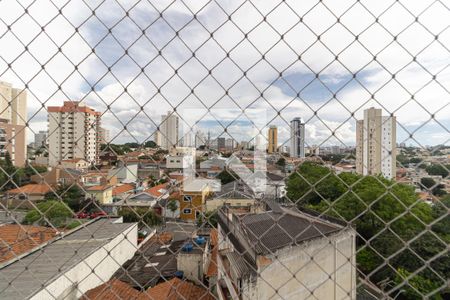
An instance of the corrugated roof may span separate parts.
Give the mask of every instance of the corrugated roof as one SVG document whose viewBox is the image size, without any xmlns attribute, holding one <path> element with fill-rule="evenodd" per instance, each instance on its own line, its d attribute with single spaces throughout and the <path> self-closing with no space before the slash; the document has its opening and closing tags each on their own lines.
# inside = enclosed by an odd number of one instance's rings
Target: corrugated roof
<svg viewBox="0 0 450 300">
<path fill-rule="evenodd" d="M 42 289 L 42 283 L 50 283 L 64 272 L 68 270 L 85 259 L 90 254 L 106 244 L 113 238 L 133 226 L 137 223 L 113 223 L 113 220 L 105 218 L 100 218 L 60 238 L 43 247 L 43 251 L 35 251 L 21 258 L 20 261 L 14 261 L 1 269 L 2 280 L 0 282 L 0 299 L 24 299 L 28 298 Z"/>
<path fill-rule="evenodd" d="M 255 248 L 258 254 L 269 254 L 276 250 L 289 245 L 294 245 L 310 239 L 325 236 L 341 229 L 340 225 L 335 225 L 307 215 L 299 213 L 293 214 L 286 211 L 280 212 L 271 212 L 245 214 L 237 216 L 241 221 L 243 233 L 246 234 L 250 242 Z"/>
<path fill-rule="evenodd" d="M 242 255 L 241 255 L 236 252 L 228 252 L 224 253 L 224 255 L 229 261 L 231 266 L 239 278 L 248 273 L 252 271 L 250 266 L 245 260 Z"/>
</svg>

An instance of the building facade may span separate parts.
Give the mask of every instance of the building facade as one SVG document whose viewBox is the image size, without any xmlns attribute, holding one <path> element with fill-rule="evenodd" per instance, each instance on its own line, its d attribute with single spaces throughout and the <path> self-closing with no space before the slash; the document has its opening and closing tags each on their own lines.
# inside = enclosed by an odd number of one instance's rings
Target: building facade
<svg viewBox="0 0 450 300">
<path fill-rule="evenodd" d="M 268 131 L 268 152 L 269 154 L 276 153 L 278 148 L 278 130 L 276 126 L 270 126 L 269 130 Z"/>
<path fill-rule="evenodd" d="M 92 164 L 98 162 L 98 156 L 100 151 L 101 113 L 96 111 L 80 102 L 69 101 L 65 101 L 63 106 L 52 106 L 48 107 L 48 132 L 49 154 L 49 166 L 57 166 L 61 160 L 82 158 Z"/>
<path fill-rule="evenodd" d="M 305 125 L 304 121 L 300 118 L 295 118 L 291 121 L 290 126 L 290 134 L 291 132 L 290 141 L 290 156 L 292 157 L 303 158 L 305 157 Z"/>
<path fill-rule="evenodd" d="M 156 140 L 157 145 L 164 149 L 169 149 L 177 146 L 179 138 L 179 120 L 178 116 L 173 113 L 169 112 L 166 114 L 161 116 L 161 123 L 159 127 L 159 131 L 157 131 L 157 135 Z"/>
<path fill-rule="evenodd" d="M 391 178 L 395 177 L 396 171 L 396 120 L 395 116 L 382 116 L 382 109 L 376 109 L 372 107 L 364 111 L 364 120 L 357 120 L 356 129 L 356 172 L 363 175 L 376 175 L 381 174 L 387 178 Z"/>
<path fill-rule="evenodd" d="M 218 276 L 218 299 L 310 299 L 312 294 L 316 299 L 356 299 L 356 279 L 355 238 L 356 234 L 354 230 L 305 213 L 280 208 L 260 213 L 234 213 L 232 209 L 223 208 L 219 209 L 218 228 L 218 238 L 219 252 L 217 256 Z"/>
<path fill-rule="evenodd" d="M 38 149 L 46 145 L 47 144 L 46 139 L 47 141 L 47 131 L 40 131 L 36 133 L 35 132 L 34 138 L 35 148 Z"/>
<path fill-rule="evenodd" d="M 27 94 L 25 90 L 13 88 L 11 84 L 0 81 L 0 157 L 3 157 L 8 152 L 14 165 L 20 167 L 24 166 L 27 155 L 26 134 L 27 112 Z"/>
</svg>

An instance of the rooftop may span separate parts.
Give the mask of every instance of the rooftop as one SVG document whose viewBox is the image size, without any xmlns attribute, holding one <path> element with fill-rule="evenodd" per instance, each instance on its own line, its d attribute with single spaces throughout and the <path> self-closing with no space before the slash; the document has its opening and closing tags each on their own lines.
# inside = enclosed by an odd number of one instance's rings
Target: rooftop
<svg viewBox="0 0 450 300">
<path fill-rule="evenodd" d="M 187 300 L 209 300 L 216 299 L 209 291 L 204 288 L 184 280 L 180 280 L 179 278 L 175 277 L 168 281 L 161 283 L 154 287 L 149 289 L 145 292 L 147 297 L 144 296 L 140 299 L 165 300 L 176 300 L 180 299 Z"/>
<path fill-rule="evenodd" d="M 24 253 L 28 252 L 42 244 L 50 240 L 56 236 L 56 231 L 51 228 L 38 226 L 10 224 L 6 224 L 0 227 L 0 263 L 3 263 Z"/>
<path fill-rule="evenodd" d="M 23 299 L 31 296 L 42 289 L 42 282 L 49 283 L 60 276 L 62 272 L 69 270 L 72 266 L 82 261 L 89 255 L 109 242 L 113 238 L 131 227 L 137 225 L 134 223 L 113 223 L 113 220 L 106 218 L 99 218 L 75 230 L 49 241 L 49 244 L 42 247 L 43 251 L 33 251 L 28 253 L 19 260 L 8 261 L 6 265 L 0 266 L 0 272 L 2 276 L 0 283 L 0 299 Z"/>
<path fill-rule="evenodd" d="M 116 279 L 112 279 L 101 285 L 95 288 L 90 290 L 83 295 L 79 300 L 98 300 L 121 299 L 127 299 L 131 300 L 134 299 L 138 299 L 141 294 L 141 292 L 135 289 L 129 285 L 121 281 Z"/>
<path fill-rule="evenodd" d="M 263 255 L 270 254 L 279 249 L 292 245 L 297 245 L 305 241 L 325 236 L 342 230 L 342 226 L 333 223 L 321 218 L 308 214 L 304 212 L 288 210 L 275 205 L 272 211 L 258 213 L 232 214 L 232 223 L 228 222 L 225 209 L 221 209 L 219 215 L 222 228 L 226 229 L 233 225 L 237 231 L 238 229 L 242 235 L 258 255 Z"/>
<path fill-rule="evenodd" d="M 8 190 L 7 193 L 14 194 L 33 194 L 44 195 L 49 192 L 51 191 L 51 187 L 47 184 L 46 183 L 43 183 L 39 184 L 29 184 L 19 187 L 15 189 Z"/>
<path fill-rule="evenodd" d="M 135 187 L 131 184 L 123 184 L 118 186 L 117 186 L 113 188 L 113 196 L 115 196 L 126 192 L 133 191 Z"/>
</svg>

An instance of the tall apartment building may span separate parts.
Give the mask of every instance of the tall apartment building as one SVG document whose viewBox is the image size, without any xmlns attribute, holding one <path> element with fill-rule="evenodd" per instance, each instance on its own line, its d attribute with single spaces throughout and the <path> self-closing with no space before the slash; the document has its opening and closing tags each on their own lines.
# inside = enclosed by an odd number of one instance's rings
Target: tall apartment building
<svg viewBox="0 0 450 300">
<path fill-rule="evenodd" d="M 305 125 L 304 121 L 300 118 L 297 117 L 292 120 L 290 124 L 290 157 L 304 158 L 305 156 Z"/>
<path fill-rule="evenodd" d="M 164 149 L 168 150 L 172 148 L 177 146 L 179 138 L 179 117 L 169 111 L 166 115 L 161 115 L 161 123 L 159 127 L 159 131 L 157 132 L 157 136 L 156 141 L 157 145 Z"/>
<path fill-rule="evenodd" d="M 96 163 L 98 160 L 98 155 L 100 151 L 100 137 L 101 120 L 100 113 L 80 102 L 69 101 L 65 101 L 63 106 L 51 106 L 47 108 L 48 112 L 48 130 L 49 156 L 49 166 L 57 166 L 61 160 L 65 160 L 78 158 L 82 158 L 91 163 Z"/>
<path fill-rule="evenodd" d="M 36 133 L 35 132 L 34 140 L 35 148 L 37 149 L 45 145 L 47 142 L 46 143 L 47 137 L 47 131 L 40 131 Z"/>
<path fill-rule="evenodd" d="M 366 175 L 374 175 L 381 174 L 387 178 L 391 178 L 395 177 L 396 171 L 396 120 L 395 116 L 382 116 L 382 109 L 376 109 L 372 107 L 364 111 L 364 120 L 357 120 L 356 129 L 356 169 L 359 174 Z"/>
<path fill-rule="evenodd" d="M 277 134 L 278 136 L 278 131 L 276 126 L 270 126 L 268 132 L 268 152 L 269 154 L 276 153 L 278 148 L 278 139 Z"/>
<path fill-rule="evenodd" d="M 12 161 L 14 165 L 20 167 L 25 165 L 27 155 L 26 136 L 27 108 L 27 94 L 25 90 L 13 88 L 11 84 L 0 81 L 0 157 L 4 156 L 5 152 L 9 152 Z"/>
</svg>

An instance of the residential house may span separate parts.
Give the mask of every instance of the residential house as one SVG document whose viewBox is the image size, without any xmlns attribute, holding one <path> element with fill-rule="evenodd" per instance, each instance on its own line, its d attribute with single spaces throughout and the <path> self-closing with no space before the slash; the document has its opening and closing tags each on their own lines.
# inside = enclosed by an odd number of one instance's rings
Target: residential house
<svg viewBox="0 0 450 300">
<path fill-rule="evenodd" d="M 113 201 L 113 186 L 109 185 L 95 185 L 97 186 L 93 186 L 86 189 L 85 198 L 88 199 L 96 199 L 96 202 L 97 200 L 99 204 L 111 204 Z"/>
<path fill-rule="evenodd" d="M 134 194 L 135 188 L 136 187 L 132 184 L 120 184 L 122 185 L 115 186 L 112 191 L 113 201 L 122 200 Z"/>
<path fill-rule="evenodd" d="M 136 182 L 138 174 L 138 164 L 137 162 L 129 163 L 119 162 L 117 167 L 109 170 L 108 173 L 109 176 L 116 176 L 119 183 L 129 183 Z"/>
<path fill-rule="evenodd" d="M 207 198 L 211 196 L 215 191 L 220 191 L 220 183 L 218 180 L 208 179 L 195 179 L 187 182 L 183 182 L 183 186 L 180 192 L 179 203 L 180 201 L 180 219 L 188 221 L 195 221 L 205 210 L 205 205 Z"/>
<path fill-rule="evenodd" d="M 52 191 L 52 188 L 48 184 L 44 183 L 38 184 L 29 184 L 13 189 L 11 189 L 5 192 L 4 197 L 1 202 L 6 207 L 34 208 L 33 202 L 41 201 L 45 199 L 46 194 Z"/>
<path fill-rule="evenodd" d="M 271 210 L 260 213 L 234 213 L 231 209 L 223 208 L 219 209 L 219 224 L 218 228 L 219 242 L 219 253 L 217 257 L 218 273 L 218 293 L 219 299 L 237 298 L 242 299 L 269 299 L 273 298 L 288 299 L 306 299 L 313 295 L 318 299 L 356 299 L 356 289 L 355 230 L 309 213 L 282 208 L 274 203 L 270 203 Z"/>
<path fill-rule="evenodd" d="M 90 163 L 82 158 L 75 158 L 73 159 L 61 160 L 60 163 L 60 167 L 63 168 L 67 168 L 79 170 L 86 170 L 90 167 Z"/>
<path fill-rule="evenodd" d="M 0 299 L 77 299 L 90 290 L 108 281 L 115 272 L 129 259 L 133 256 L 137 248 L 137 223 L 119 223 L 120 219 L 97 218 L 71 231 L 59 234 L 54 238 L 39 246 L 41 248 L 35 248 L 21 254 L 20 258 L 16 257 L 1 265 Z"/>
</svg>

